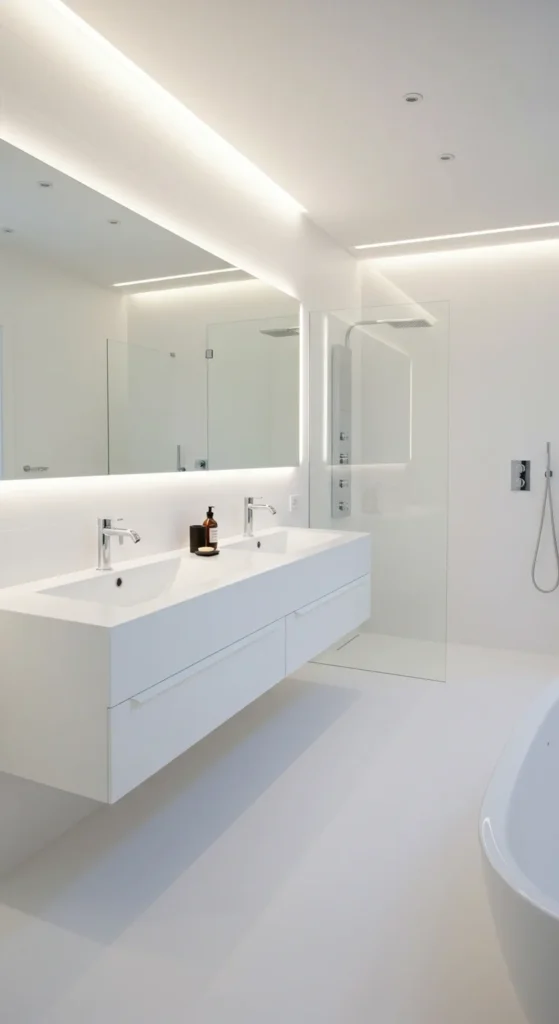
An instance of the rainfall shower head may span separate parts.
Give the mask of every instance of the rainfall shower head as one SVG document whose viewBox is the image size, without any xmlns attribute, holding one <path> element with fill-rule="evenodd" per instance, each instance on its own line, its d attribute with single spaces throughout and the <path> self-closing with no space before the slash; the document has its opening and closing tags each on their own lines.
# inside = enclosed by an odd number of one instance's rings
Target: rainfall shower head
<svg viewBox="0 0 559 1024">
<path fill-rule="evenodd" d="M 273 338 L 277 338 L 298 337 L 300 333 L 299 327 L 289 327 L 287 328 L 281 328 L 264 330 L 260 330 L 261 334 L 269 336 Z"/>
</svg>

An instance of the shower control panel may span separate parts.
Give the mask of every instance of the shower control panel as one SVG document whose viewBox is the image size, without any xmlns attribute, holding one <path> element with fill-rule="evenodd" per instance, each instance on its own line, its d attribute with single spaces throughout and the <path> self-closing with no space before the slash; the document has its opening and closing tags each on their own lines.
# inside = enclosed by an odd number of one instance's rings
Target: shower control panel
<svg viewBox="0 0 559 1024">
<path fill-rule="evenodd" d="M 331 356 L 331 512 L 333 519 L 351 516 L 351 492 L 352 476 L 351 472 L 352 454 L 352 382 L 351 377 L 352 365 L 350 348 L 344 345 L 333 345 Z"/>
<path fill-rule="evenodd" d="M 530 491 L 530 460 L 511 460 L 511 491 Z"/>
</svg>

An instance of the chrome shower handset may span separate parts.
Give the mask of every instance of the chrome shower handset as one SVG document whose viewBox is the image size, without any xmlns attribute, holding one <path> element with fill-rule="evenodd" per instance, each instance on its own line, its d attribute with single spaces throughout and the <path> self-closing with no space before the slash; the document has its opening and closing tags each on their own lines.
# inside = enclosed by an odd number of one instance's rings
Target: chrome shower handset
<svg viewBox="0 0 559 1024">
<path fill-rule="evenodd" d="M 551 484 L 553 473 L 551 466 L 551 441 L 546 443 L 546 463 L 544 496 L 536 546 L 532 566 L 531 576 L 533 584 L 538 591 L 545 594 L 550 594 L 559 588 L 559 545 L 556 526 L 552 491 Z M 556 566 L 556 577 L 554 585 L 546 589 L 539 585 L 536 579 L 537 564 L 542 540 L 546 511 L 548 502 L 554 555 Z"/>
</svg>

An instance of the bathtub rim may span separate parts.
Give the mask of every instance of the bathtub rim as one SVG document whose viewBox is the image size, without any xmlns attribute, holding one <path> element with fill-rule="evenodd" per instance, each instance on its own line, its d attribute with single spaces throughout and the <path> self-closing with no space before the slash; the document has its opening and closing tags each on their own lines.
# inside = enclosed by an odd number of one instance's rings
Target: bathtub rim
<svg viewBox="0 0 559 1024">
<path fill-rule="evenodd" d="M 559 682 L 553 682 L 534 701 L 507 743 L 498 760 L 482 801 L 479 818 L 479 838 L 483 853 L 491 867 L 520 898 L 542 913 L 554 920 L 559 922 L 559 900 L 548 895 L 533 881 L 528 877 L 518 863 L 509 844 L 507 824 L 513 790 L 528 752 L 543 726 L 550 711 L 559 701 Z"/>
</svg>

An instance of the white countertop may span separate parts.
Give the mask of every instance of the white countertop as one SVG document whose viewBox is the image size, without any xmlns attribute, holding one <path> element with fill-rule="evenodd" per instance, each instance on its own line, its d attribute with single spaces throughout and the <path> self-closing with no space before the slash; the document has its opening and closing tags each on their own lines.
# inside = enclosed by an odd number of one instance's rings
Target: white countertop
<svg viewBox="0 0 559 1024">
<path fill-rule="evenodd" d="M 242 541 L 242 537 L 228 538 L 221 543 L 219 557 L 201 558 L 185 548 L 114 564 L 111 572 L 99 573 L 95 568 L 48 579 L 44 579 L 0 590 L 0 609 L 20 613 L 108 628 L 114 627 L 147 616 L 204 594 L 312 557 L 327 550 L 338 548 L 367 535 L 347 532 L 321 531 L 288 528 L 290 536 L 303 535 L 302 540 L 314 534 L 317 542 L 314 546 L 301 550 L 278 553 L 259 550 L 245 550 L 232 547 Z M 89 581 L 102 582 L 103 589 L 120 576 L 125 581 L 136 570 L 148 566 L 161 567 L 156 584 L 160 589 L 156 596 L 124 605 L 96 600 L 55 595 L 46 591 Z M 278 528 L 258 532 L 254 540 L 269 538 L 286 529 Z M 324 542 L 318 535 L 324 533 Z"/>
</svg>

